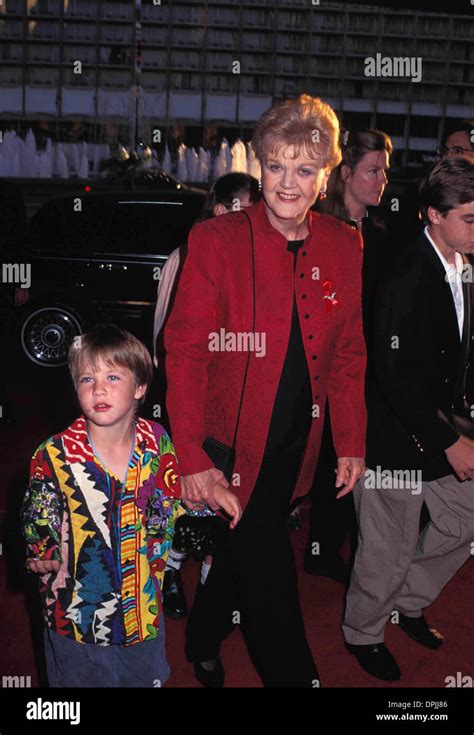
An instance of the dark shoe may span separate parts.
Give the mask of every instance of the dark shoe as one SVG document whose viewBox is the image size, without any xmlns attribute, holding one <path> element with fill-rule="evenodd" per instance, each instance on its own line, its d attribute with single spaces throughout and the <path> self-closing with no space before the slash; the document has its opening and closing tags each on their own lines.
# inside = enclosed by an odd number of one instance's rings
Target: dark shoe
<svg viewBox="0 0 474 735">
<path fill-rule="evenodd" d="M 315 576 L 321 576 L 328 577 L 341 584 L 348 586 L 351 574 L 351 570 L 341 556 L 337 556 L 329 560 L 323 560 L 318 556 L 313 556 L 309 554 L 305 554 L 304 565 L 304 571 Z"/>
<path fill-rule="evenodd" d="M 346 643 L 346 648 L 348 652 L 356 656 L 359 664 L 368 674 L 382 680 L 391 681 L 399 680 L 401 675 L 400 669 L 394 657 L 383 643 L 364 645 L 358 645 Z"/>
<path fill-rule="evenodd" d="M 180 619 L 186 617 L 188 613 L 180 571 L 172 568 L 166 570 L 163 583 L 163 609 L 165 614 L 172 619 Z"/>
<path fill-rule="evenodd" d="M 442 645 L 444 638 L 437 630 L 429 626 L 424 617 L 412 618 L 406 616 L 399 612 L 399 627 L 411 638 L 422 645 L 433 650 L 437 649 Z"/>
<path fill-rule="evenodd" d="M 194 662 L 194 669 L 195 675 L 199 682 L 206 687 L 213 688 L 220 688 L 224 687 L 225 673 L 221 660 L 217 658 L 213 669 L 211 670 L 206 669 L 202 664 L 207 662 Z"/>
</svg>

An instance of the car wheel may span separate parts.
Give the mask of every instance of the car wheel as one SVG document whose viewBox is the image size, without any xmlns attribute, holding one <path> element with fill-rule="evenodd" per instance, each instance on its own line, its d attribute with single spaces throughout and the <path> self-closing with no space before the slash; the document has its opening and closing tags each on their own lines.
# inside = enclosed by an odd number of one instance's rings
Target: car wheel
<svg viewBox="0 0 474 735">
<path fill-rule="evenodd" d="M 23 350 L 30 361 L 45 367 L 59 367 L 66 364 L 70 345 L 73 343 L 75 337 L 81 334 L 83 330 L 80 318 L 70 307 L 61 305 L 36 307 L 27 317 L 22 324 L 20 337 Z"/>
</svg>

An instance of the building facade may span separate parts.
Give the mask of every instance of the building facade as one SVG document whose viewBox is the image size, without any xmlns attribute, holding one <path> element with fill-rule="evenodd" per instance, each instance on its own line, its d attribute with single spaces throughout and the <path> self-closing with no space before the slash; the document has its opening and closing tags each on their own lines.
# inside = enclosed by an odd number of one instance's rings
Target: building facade
<svg viewBox="0 0 474 735">
<path fill-rule="evenodd" d="M 454 15 L 315 0 L 69 0 L 0 0 L 0 128 L 17 130 L 20 135 L 31 125 L 39 138 L 129 143 L 137 133 L 152 145 L 183 141 L 190 145 L 213 145 L 224 134 L 230 139 L 249 139 L 255 121 L 275 100 L 305 92 L 322 97 L 336 109 L 345 127 L 377 127 L 390 133 L 401 156 L 399 163 L 415 164 L 435 150 L 445 124 L 474 115 L 474 23 L 470 15 Z M 421 80 L 387 73 L 387 66 L 375 76 L 367 76 L 367 58 L 388 58 L 422 59 Z"/>
</svg>

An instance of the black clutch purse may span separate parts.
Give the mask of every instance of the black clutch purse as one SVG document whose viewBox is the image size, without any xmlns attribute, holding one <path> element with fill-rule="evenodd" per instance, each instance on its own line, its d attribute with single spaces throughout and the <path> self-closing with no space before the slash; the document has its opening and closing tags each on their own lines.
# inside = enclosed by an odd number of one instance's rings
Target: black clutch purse
<svg viewBox="0 0 474 735">
<path fill-rule="evenodd" d="M 203 443 L 202 447 L 210 458 L 217 469 L 221 470 L 229 483 L 231 482 L 233 472 L 236 458 L 235 446 L 229 446 L 211 437 L 207 437 Z"/>
<path fill-rule="evenodd" d="M 212 437 L 207 437 L 201 446 L 210 458 L 217 469 L 221 470 L 230 484 L 236 460 L 236 455 L 235 446 L 247 379 L 250 356 L 250 349 L 248 352 L 241 393 L 235 428 L 233 438 L 232 445 L 230 446 Z M 252 275 L 253 299 L 253 313 L 252 334 L 255 334 L 256 314 L 256 299 L 255 274 L 254 241 L 252 224 L 248 214 L 242 210 L 249 222 L 251 237 Z"/>
</svg>

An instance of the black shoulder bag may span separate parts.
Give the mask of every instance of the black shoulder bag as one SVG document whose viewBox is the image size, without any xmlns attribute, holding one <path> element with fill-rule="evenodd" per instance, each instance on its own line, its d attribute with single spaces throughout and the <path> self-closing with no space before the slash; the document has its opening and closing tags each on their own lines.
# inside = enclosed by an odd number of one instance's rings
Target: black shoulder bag
<svg viewBox="0 0 474 735">
<path fill-rule="evenodd" d="M 231 447 L 212 437 L 207 437 L 204 441 L 202 447 L 210 458 L 216 468 L 221 470 L 229 483 L 231 482 L 233 472 L 235 464 L 236 456 L 235 446 L 247 379 L 250 357 L 250 350 L 249 348 L 246 364 L 242 388 L 233 439 Z M 253 304 L 252 334 L 255 334 L 256 314 L 255 264 L 254 241 L 252 223 L 247 213 L 242 210 L 248 220 L 250 228 L 251 240 L 252 270 Z"/>
</svg>

